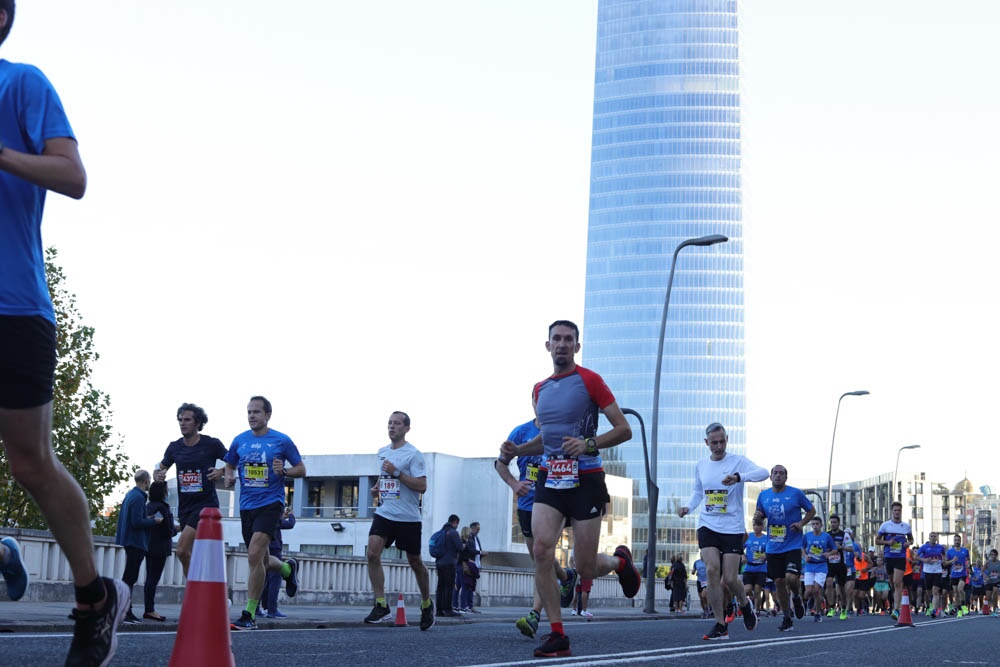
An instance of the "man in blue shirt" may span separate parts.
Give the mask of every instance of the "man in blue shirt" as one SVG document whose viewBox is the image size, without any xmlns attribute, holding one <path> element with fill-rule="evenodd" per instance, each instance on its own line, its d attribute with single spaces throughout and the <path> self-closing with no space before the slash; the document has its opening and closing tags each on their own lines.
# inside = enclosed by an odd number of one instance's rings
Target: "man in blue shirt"
<svg viewBox="0 0 1000 667">
<path fill-rule="evenodd" d="M 240 480 L 240 512 L 244 542 L 247 548 L 249 568 L 247 604 L 239 619 L 230 625 L 235 630 L 256 630 L 255 616 L 265 582 L 266 570 L 279 571 L 286 584 L 286 595 L 294 598 L 298 585 L 297 575 L 298 563 L 293 557 L 284 562 L 268 553 L 268 547 L 278 528 L 285 502 L 285 477 L 300 478 L 306 476 L 306 469 L 296 446 L 289 437 L 268 427 L 272 411 L 271 402 L 262 396 L 254 396 L 248 402 L 247 411 L 250 429 L 235 438 L 225 458 L 226 468 L 225 477 L 227 485 L 231 485 L 237 472 Z M 291 467 L 285 468 L 286 460 Z"/>
<path fill-rule="evenodd" d="M 795 617 L 801 619 L 804 615 L 804 608 L 799 591 L 799 575 L 802 557 L 801 551 L 803 528 L 815 515 L 815 508 L 800 489 L 786 485 L 787 469 L 782 465 L 775 465 L 771 471 L 772 488 L 762 491 L 758 497 L 754 518 L 767 520 L 767 556 L 768 577 L 775 581 L 778 601 L 784 616 L 778 630 L 783 632 L 792 630 L 791 611 L 794 607 Z"/>
<path fill-rule="evenodd" d="M 139 469 L 134 474 L 135 486 L 126 495 L 120 508 L 116 534 L 116 543 L 124 548 L 126 561 L 122 579 L 129 588 L 130 599 L 134 585 L 137 581 L 140 567 L 147 554 L 149 539 L 149 529 L 163 520 L 163 516 L 148 517 L 145 512 L 151 478 L 148 471 Z M 142 622 L 133 614 L 130 601 L 123 622 L 127 624 L 138 624 Z"/>
<path fill-rule="evenodd" d="M 76 606 L 70 615 L 76 625 L 67 664 L 106 664 L 116 652 L 115 632 L 130 603 L 127 585 L 97 575 L 88 504 L 80 486 L 53 455 L 51 438 L 53 389 L 57 354 L 54 308 L 47 288 L 41 227 L 45 198 L 49 190 L 80 200 L 86 191 L 86 174 L 70 124 L 55 89 L 37 67 L 0 59 L 0 426 L 5 454 L 13 476 L 37 503 L 70 566 L 74 582 Z M 15 540 L 5 538 L 0 549 L 0 566 L 14 600 L 23 595 L 28 581 Z M 15 17 L 15 0 L 0 0 L 0 45 L 7 39 Z"/>
<path fill-rule="evenodd" d="M 767 576 L 766 551 L 767 537 L 764 531 L 764 521 L 760 519 L 753 519 L 753 533 L 747 537 L 744 547 L 744 557 L 746 562 L 742 578 L 746 594 L 754 602 L 754 607 L 759 613 L 763 608 L 764 599 L 763 594 Z"/>
<path fill-rule="evenodd" d="M 942 564 L 946 567 L 950 566 L 951 588 L 953 592 L 958 618 L 968 613 L 968 607 L 966 603 L 965 582 L 969 572 L 970 555 L 968 549 L 962 546 L 962 538 L 960 534 L 955 534 L 953 541 L 954 546 L 948 549 L 945 562 Z"/>
<path fill-rule="evenodd" d="M 803 580 L 806 590 L 806 599 L 813 599 L 813 612 L 814 622 L 820 622 L 822 618 L 822 610 L 823 592 L 828 572 L 828 560 L 839 555 L 835 542 L 830 534 L 822 531 L 823 521 L 818 517 L 812 517 L 810 524 L 813 529 L 802 537 L 802 554 L 805 562 Z"/>
</svg>

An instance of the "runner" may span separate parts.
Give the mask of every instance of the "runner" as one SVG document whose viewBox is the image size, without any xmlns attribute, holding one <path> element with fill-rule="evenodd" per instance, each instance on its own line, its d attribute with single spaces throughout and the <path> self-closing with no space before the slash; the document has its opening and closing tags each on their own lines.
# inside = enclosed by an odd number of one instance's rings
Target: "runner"
<svg viewBox="0 0 1000 667">
<path fill-rule="evenodd" d="M 712 615 L 707 596 L 707 568 L 705 562 L 699 557 L 691 566 L 696 578 L 696 585 L 702 609 L 702 618 L 707 619 Z"/>
<path fill-rule="evenodd" d="M 181 528 L 176 547 L 176 554 L 181 563 L 186 578 L 188 571 L 201 510 L 207 507 L 220 507 L 214 481 L 224 476 L 225 466 L 215 467 L 217 461 L 225 458 L 227 450 L 224 444 L 216 438 L 199 433 L 208 421 L 206 412 L 200 407 L 191 403 L 184 403 L 177 409 L 177 419 L 182 437 L 168 444 L 161 461 L 154 467 L 154 480 L 165 481 L 167 470 L 176 463 L 178 471 L 176 476 L 178 505 L 178 518 Z"/>
<path fill-rule="evenodd" d="M 998 604 L 1000 596 L 1000 560 L 998 560 L 998 551 L 994 549 L 989 552 L 989 559 L 982 569 L 985 586 L 985 597 L 990 606 L 993 616 L 1000 616 L 1000 610 L 998 610 Z"/>
<path fill-rule="evenodd" d="M 823 523 L 822 519 L 818 517 L 813 517 L 810 522 L 812 530 L 804 535 L 802 541 L 802 554 L 805 560 L 803 580 L 806 588 L 806 598 L 812 600 L 814 622 L 822 622 L 822 610 L 823 592 L 828 573 L 827 564 L 829 559 L 840 555 L 835 542 L 829 534 L 822 531 Z"/>
<path fill-rule="evenodd" d="M 758 498 L 754 518 L 766 519 L 768 536 L 767 555 L 768 576 L 775 580 L 778 603 L 782 609 L 783 620 L 778 630 L 783 632 L 792 630 L 794 625 L 790 615 L 794 607 L 795 618 L 801 619 L 804 615 L 804 608 L 799 590 L 799 575 L 802 558 L 801 546 L 804 526 L 815 514 L 815 508 L 800 489 L 786 485 L 787 469 L 780 464 L 772 468 L 770 476 L 772 487 L 761 492 Z"/>
<path fill-rule="evenodd" d="M 972 592 L 972 602 L 971 609 L 977 612 L 982 612 L 983 608 L 982 606 L 985 593 L 985 582 L 983 576 L 983 566 L 981 562 L 970 567 L 970 580 L 969 584 Z"/>
<path fill-rule="evenodd" d="M 857 615 L 860 616 L 870 612 L 871 599 L 870 595 L 872 590 L 874 581 L 871 575 L 874 565 L 871 559 L 873 551 L 866 552 L 863 550 L 855 552 L 854 565 L 856 574 L 855 581 L 855 606 Z"/>
<path fill-rule="evenodd" d="M 767 478 L 767 470 L 755 464 L 744 456 L 727 453 L 728 436 L 722 424 L 714 422 L 706 428 L 705 442 L 711 456 L 696 463 L 693 493 L 687 504 L 679 508 L 677 514 L 682 518 L 703 503 L 698 522 L 698 540 L 702 560 L 707 564 L 708 584 L 708 598 L 717 623 L 703 636 L 704 640 L 729 639 L 726 609 L 733 596 L 737 596 L 746 629 L 753 632 L 758 621 L 755 609 L 739 579 L 739 568 L 746 538 L 744 512 L 744 483 L 761 481 Z"/>
<path fill-rule="evenodd" d="M 846 620 L 854 607 L 855 593 L 855 581 L 856 577 L 855 562 L 856 550 L 860 546 L 853 540 L 853 535 L 851 530 L 845 528 L 844 535 L 842 557 L 846 567 L 847 573 L 844 588 L 844 595 L 842 599 L 844 606 L 841 611 L 840 620 Z"/>
<path fill-rule="evenodd" d="M 945 556 L 945 547 L 939 543 L 939 537 L 935 531 L 929 534 L 929 541 L 919 548 L 913 559 L 922 563 L 922 576 L 926 589 L 932 593 L 932 599 L 927 608 L 926 615 L 936 618 L 940 616 L 942 608 L 941 593 L 941 583 L 943 575 L 943 563 Z"/>
<path fill-rule="evenodd" d="M 827 562 L 826 593 L 826 600 L 828 608 L 827 616 L 832 617 L 837 614 L 839 609 L 846 619 L 847 600 L 845 591 L 848 569 L 844 551 L 845 531 L 841 529 L 839 516 L 831 513 L 828 533 L 835 543 L 837 553 L 829 558 Z"/>
<path fill-rule="evenodd" d="M 953 547 L 948 549 L 944 565 L 951 568 L 950 572 L 951 586 L 956 599 L 957 616 L 960 617 L 968 613 L 969 609 L 965 600 L 965 580 L 969 573 L 970 554 L 968 549 L 962 546 L 962 535 L 956 534 L 953 539 Z"/>
<path fill-rule="evenodd" d="M 579 576 L 593 579 L 615 571 L 626 597 L 633 598 L 640 588 L 641 576 L 626 545 L 617 546 L 613 556 L 597 553 L 600 532 L 609 497 L 605 483 L 600 450 L 618 445 L 631 437 L 631 430 L 612 393 L 599 375 L 576 364 L 575 355 L 580 349 L 578 326 L 569 321 L 559 320 L 550 325 L 546 347 L 553 361 L 553 375 L 535 385 L 532 396 L 541 434 L 519 447 L 508 441 L 503 444 L 503 456 L 545 454 L 545 461 L 540 469 L 531 526 L 534 539 L 536 586 L 552 629 L 534 653 L 535 657 L 571 656 L 569 640 L 564 632 L 554 570 L 555 547 L 566 520 L 573 526 L 574 554 Z M 612 431 L 597 435 L 599 411 L 603 411 L 612 426 Z"/>
<path fill-rule="evenodd" d="M 531 524 L 535 493 L 535 485 L 540 467 L 543 462 L 543 456 L 517 456 L 517 465 L 519 472 L 518 478 L 514 478 L 509 467 L 511 459 L 506 458 L 502 451 L 494 465 L 500 477 L 513 491 L 518 500 L 518 522 L 530 556 L 534 558 L 533 549 L 534 541 L 531 531 Z M 559 584 L 561 607 L 566 608 L 571 604 L 577 579 L 575 570 L 568 568 L 564 570 L 557 560 L 553 562 Z M 534 591 L 533 606 L 527 615 L 518 619 L 514 625 L 526 636 L 533 638 L 536 634 L 542 608 L 541 597 Z M 535 420 L 531 420 L 515 428 L 508 436 L 508 440 L 517 446 L 528 442 L 540 433 Z"/>
<path fill-rule="evenodd" d="M 745 567 L 743 574 L 743 582 L 747 596 L 751 599 L 758 615 L 764 613 L 764 593 L 767 577 L 766 553 L 767 537 L 764 533 L 764 520 L 754 518 L 753 523 L 753 533 L 747 538 L 744 548 Z"/>
<path fill-rule="evenodd" d="M 422 532 L 420 494 L 427 492 L 426 468 L 423 454 L 405 438 L 410 429 L 410 417 L 404 411 L 391 412 L 388 422 L 388 433 L 390 444 L 383 446 L 378 453 L 378 481 L 370 489 L 377 505 L 369 534 L 367 556 L 367 569 L 375 597 L 375 605 L 363 622 L 370 624 L 379 623 L 389 618 L 390 614 L 384 590 L 384 572 L 381 559 L 384 549 L 395 543 L 398 549 L 406 552 L 409 565 L 415 576 L 421 596 L 421 611 L 420 630 L 425 631 L 434 625 L 434 610 L 430 595 L 429 575 L 421 557 Z"/>
<path fill-rule="evenodd" d="M 54 87 L 37 67 L 0 59 L 0 430 L 5 458 L 13 479 L 23 487 L 38 506 L 72 572 L 76 605 L 69 617 L 76 623 L 66 665 L 108 664 L 115 652 L 117 629 L 131 602 L 127 585 L 98 574 L 87 499 L 78 483 L 57 458 L 52 445 L 54 383 L 57 359 L 57 323 L 47 284 L 41 226 L 47 191 L 79 199 L 85 195 L 87 178 L 72 128 Z M 0 561 L 12 601 L 22 597 L 30 582 L 16 540 L 7 537 L 0 548 Z M 5 42 L 15 19 L 15 0 L 0 0 L 0 46 Z M 93 255 L 94 262 L 113 262 L 113 256 Z"/>
<path fill-rule="evenodd" d="M 891 588 L 889 582 L 890 576 L 885 565 L 885 561 L 883 556 L 879 555 L 876 560 L 876 564 L 872 571 L 872 577 L 874 581 L 873 594 L 874 610 L 873 614 L 884 615 L 888 612 L 890 604 L 889 597 Z"/>
<path fill-rule="evenodd" d="M 240 617 L 230 625 L 234 630 L 253 630 L 257 628 L 255 618 L 268 570 L 277 571 L 286 582 L 286 596 L 295 597 L 298 586 L 298 562 L 293 557 L 283 562 L 269 553 L 269 545 L 277 530 L 284 511 L 285 497 L 284 478 L 303 478 L 306 474 L 306 468 L 296 446 L 287 435 L 269 428 L 268 423 L 272 414 L 272 403 L 262 396 L 253 396 L 247 406 L 249 430 L 236 437 L 224 459 L 226 464 L 225 477 L 227 486 L 231 486 L 237 473 L 240 481 L 239 496 L 243 539 L 246 546 L 249 569 L 247 589 L 248 601 Z M 291 467 L 285 468 L 286 460 Z"/>
<path fill-rule="evenodd" d="M 903 581 L 906 565 L 905 550 L 914 543 L 910 524 L 902 521 L 902 504 L 898 501 L 894 501 L 891 505 L 892 518 L 881 525 L 876 536 L 875 543 L 884 547 L 883 555 L 885 566 L 893 587 L 892 615 L 894 619 L 898 619 L 904 582 Z M 928 573 L 925 567 L 924 574 Z"/>
</svg>

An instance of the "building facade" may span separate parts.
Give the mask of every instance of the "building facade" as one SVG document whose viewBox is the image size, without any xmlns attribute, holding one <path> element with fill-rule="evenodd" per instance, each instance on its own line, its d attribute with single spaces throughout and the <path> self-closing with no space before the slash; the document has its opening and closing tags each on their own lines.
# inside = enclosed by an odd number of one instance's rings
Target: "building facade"
<svg viewBox="0 0 1000 667">
<path fill-rule="evenodd" d="M 695 518 L 677 519 L 676 508 L 690 497 L 694 464 L 707 454 L 703 432 L 708 423 L 721 421 L 729 432 L 731 452 L 745 451 L 743 252 L 737 0 L 599 0 L 594 97 L 591 176 L 582 363 L 602 374 L 622 407 L 638 411 L 650 429 L 659 331 L 673 249 L 686 239 L 713 234 L 726 235 L 730 241 L 709 248 L 689 247 L 679 255 L 665 335 L 659 413 L 657 563 L 668 562 L 670 554 L 695 550 Z M 606 455 L 608 471 L 633 479 L 633 540 L 639 559 L 646 554 L 648 516 L 643 445 L 633 421 L 634 438 Z"/>
</svg>

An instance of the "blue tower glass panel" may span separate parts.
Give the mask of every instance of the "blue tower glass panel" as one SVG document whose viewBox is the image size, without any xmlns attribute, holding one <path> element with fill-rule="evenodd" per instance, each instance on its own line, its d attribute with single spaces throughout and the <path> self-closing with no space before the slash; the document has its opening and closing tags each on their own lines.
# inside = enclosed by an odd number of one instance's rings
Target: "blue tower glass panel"
<svg viewBox="0 0 1000 667">
<path fill-rule="evenodd" d="M 718 420 L 728 428 L 731 453 L 745 452 L 743 250 L 737 0 L 599 0 L 582 363 L 603 375 L 622 407 L 637 410 L 651 429 L 654 379 L 659 330 L 673 249 L 686 239 L 713 234 L 729 236 L 729 242 L 710 247 L 687 247 L 678 256 L 666 329 L 659 405 L 657 562 L 664 565 L 672 553 L 690 551 L 696 543 L 693 519 L 679 520 L 675 512 L 690 496 L 695 463 L 708 454 L 704 441 L 704 426 Z M 609 473 L 626 475 L 634 480 L 633 541 L 638 556 L 646 553 L 648 514 L 642 442 L 633 420 L 633 439 L 605 456 Z"/>
</svg>

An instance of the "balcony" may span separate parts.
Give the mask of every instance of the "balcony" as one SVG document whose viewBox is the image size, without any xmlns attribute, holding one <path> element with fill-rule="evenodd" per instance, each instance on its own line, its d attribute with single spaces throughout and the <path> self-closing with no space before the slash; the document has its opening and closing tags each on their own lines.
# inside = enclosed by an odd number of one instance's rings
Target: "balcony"
<svg viewBox="0 0 1000 667">
<path fill-rule="evenodd" d="M 350 519 L 358 517 L 358 507 L 356 506 L 303 506 L 299 519 Z"/>
</svg>

